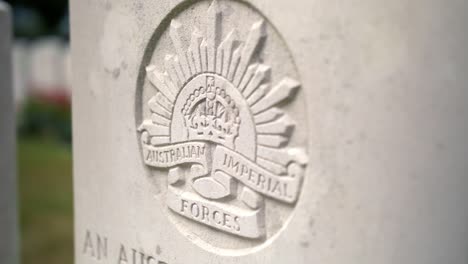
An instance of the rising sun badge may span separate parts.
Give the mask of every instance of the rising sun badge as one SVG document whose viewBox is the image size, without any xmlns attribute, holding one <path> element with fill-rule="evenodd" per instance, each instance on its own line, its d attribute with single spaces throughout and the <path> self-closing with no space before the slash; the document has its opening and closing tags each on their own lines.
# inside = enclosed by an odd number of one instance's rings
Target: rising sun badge
<svg viewBox="0 0 468 264">
<path fill-rule="evenodd" d="M 265 20 L 260 20 L 252 23 L 245 39 L 240 39 L 236 29 L 223 28 L 223 14 L 217 1 L 213 1 L 206 12 L 206 28 L 202 31 L 173 19 L 169 27 L 169 33 L 174 52 L 165 56 L 162 69 L 152 64 L 146 66 L 146 77 L 154 89 L 153 95 L 147 102 L 148 118 L 143 120 L 138 129 L 140 136 L 144 162 L 147 166 L 167 170 L 168 191 L 166 197 L 167 206 L 176 214 L 210 227 L 244 239 L 260 239 L 266 236 L 265 219 L 265 200 L 271 200 L 288 205 L 293 205 L 299 197 L 308 158 L 302 148 L 288 147 L 296 122 L 282 109 L 295 95 L 302 85 L 296 80 L 285 75 L 275 83 L 271 82 L 272 67 L 264 63 L 259 53 L 268 40 Z M 190 40 L 185 41 L 182 36 L 187 28 L 192 28 Z"/>
</svg>

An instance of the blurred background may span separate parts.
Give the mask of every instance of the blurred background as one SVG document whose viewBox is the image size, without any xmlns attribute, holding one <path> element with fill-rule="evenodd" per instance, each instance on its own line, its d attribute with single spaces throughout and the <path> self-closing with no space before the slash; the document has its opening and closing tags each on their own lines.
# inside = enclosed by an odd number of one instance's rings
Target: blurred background
<svg viewBox="0 0 468 264">
<path fill-rule="evenodd" d="M 21 244 L 21 255 L 22 263 L 49 264 L 62 264 L 73 263 L 72 166 L 71 152 L 70 79 L 69 25 L 68 6 L 67 0 L 4 0 L 12 6 L 14 30 L 13 63 L 14 71 L 14 92 L 17 115 L 18 151 L 18 161 Z"/>
</svg>

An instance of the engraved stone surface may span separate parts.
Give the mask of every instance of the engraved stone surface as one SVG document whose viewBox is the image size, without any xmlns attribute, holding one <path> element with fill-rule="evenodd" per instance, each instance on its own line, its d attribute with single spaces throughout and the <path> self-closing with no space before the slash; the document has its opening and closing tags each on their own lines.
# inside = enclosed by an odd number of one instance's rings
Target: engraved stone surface
<svg viewBox="0 0 468 264">
<path fill-rule="evenodd" d="M 345 1 L 207 0 L 169 1 L 97 0 L 93 1 L 71 0 L 73 82 L 73 106 L 76 263 L 163 264 L 208 263 L 238 264 L 243 263 L 338 263 L 383 264 L 406 263 L 418 264 L 467 263 L 468 183 L 466 158 L 468 147 L 466 69 L 468 37 L 465 33 L 467 3 L 462 1 L 382 0 Z"/>
<path fill-rule="evenodd" d="M 18 254 L 17 210 L 16 195 L 16 170 L 15 117 L 12 78 L 11 43 L 12 34 L 11 29 L 12 28 L 10 9 L 8 5 L 0 0 L 0 263 L 8 263 L 15 264 L 19 263 Z"/>
</svg>

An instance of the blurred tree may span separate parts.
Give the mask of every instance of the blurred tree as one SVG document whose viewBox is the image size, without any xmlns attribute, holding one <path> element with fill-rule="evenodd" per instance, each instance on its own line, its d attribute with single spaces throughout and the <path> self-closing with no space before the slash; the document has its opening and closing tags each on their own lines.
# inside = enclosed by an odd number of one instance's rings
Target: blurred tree
<svg viewBox="0 0 468 264">
<path fill-rule="evenodd" d="M 15 24 L 15 36 L 20 37 L 33 38 L 42 35 L 60 34 L 60 27 L 67 15 L 68 11 L 68 0 L 5 0 L 13 7 Z"/>
</svg>

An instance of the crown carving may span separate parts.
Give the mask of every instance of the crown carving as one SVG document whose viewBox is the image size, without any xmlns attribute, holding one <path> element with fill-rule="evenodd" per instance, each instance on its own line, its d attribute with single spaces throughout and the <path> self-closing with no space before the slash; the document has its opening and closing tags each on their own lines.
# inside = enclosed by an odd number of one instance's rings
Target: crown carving
<svg viewBox="0 0 468 264">
<path fill-rule="evenodd" d="M 225 145 L 227 147 L 233 148 L 235 139 L 238 135 L 240 122 L 239 111 L 235 103 L 225 90 L 214 85 L 214 77 L 207 77 L 207 83 L 206 87 L 201 87 L 194 91 L 188 98 L 182 110 L 190 139 L 208 140 L 214 142 Z"/>
</svg>

